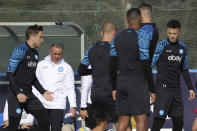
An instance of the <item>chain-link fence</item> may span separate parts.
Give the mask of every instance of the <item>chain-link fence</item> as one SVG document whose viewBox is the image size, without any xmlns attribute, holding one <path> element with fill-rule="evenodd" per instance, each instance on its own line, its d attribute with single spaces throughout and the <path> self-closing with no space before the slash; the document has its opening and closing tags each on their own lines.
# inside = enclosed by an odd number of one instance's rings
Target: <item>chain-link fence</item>
<svg viewBox="0 0 197 131">
<path fill-rule="evenodd" d="M 196 44 L 197 40 L 197 2 L 196 0 L 172 0 L 174 1 L 166 0 L 148 0 L 150 1 L 141 0 L 135 1 L 137 0 L 0 0 L 0 22 L 34 22 L 69 21 L 74 22 L 81 26 L 85 30 L 86 38 L 86 50 L 88 46 L 97 41 L 100 40 L 100 28 L 104 22 L 109 21 L 113 21 L 117 26 L 117 30 L 119 31 L 126 28 L 125 21 L 125 15 L 128 8 L 133 7 L 137 7 L 140 3 L 145 2 L 150 3 L 153 7 L 153 22 L 157 23 L 157 28 L 158 26 L 160 36 L 160 40 L 166 38 L 166 24 L 169 19 L 177 19 L 181 21 L 182 27 L 182 34 L 180 40 L 188 45 L 189 55 L 189 64 L 190 68 L 197 68 L 197 53 L 195 52 L 197 48 Z M 4 54 L 1 53 L 0 56 Z"/>
</svg>

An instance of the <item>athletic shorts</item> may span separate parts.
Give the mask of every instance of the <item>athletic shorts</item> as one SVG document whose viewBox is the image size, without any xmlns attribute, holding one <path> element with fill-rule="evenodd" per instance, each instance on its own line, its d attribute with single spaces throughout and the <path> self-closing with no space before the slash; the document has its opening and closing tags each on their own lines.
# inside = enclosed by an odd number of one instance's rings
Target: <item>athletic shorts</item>
<svg viewBox="0 0 197 131">
<path fill-rule="evenodd" d="M 10 88 L 9 86 L 8 88 L 7 94 L 8 104 L 8 112 L 9 116 L 21 117 L 23 109 L 25 109 L 25 110 L 28 114 L 28 110 L 40 110 L 45 109 L 44 107 L 37 97 L 32 93 L 28 95 L 26 95 L 28 98 L 26 102 L 24 103 L 19 103 L 17 98 L 13 92 Z"/>
<path fill-rule="evenodd" d="M 165 88 L 160 86 L 159 88 L 158 85 L 156 90 L 157 96 L 157 100 L 154 106 L 154 117 L 161 118 L 165 119 L 167 116 L 168 115 L 169 117 L 174 116 L 179 117 L 183 117 L 184 113 L 184 107 L 182 99 L 181 92 L 179 88 Z"/>
<path fill-rule="evenodd" d="M 114 123 L 118 121 L 118 116 L 115 111 L 115 102 L 112 97 L 113 96 L 102 96 L 96 95 L 98 96 L 91 96 L 92 102 L 92 112 L 93 118 L 97 121 L 102 121 L 107 120 L 108 122 L 112 122 Z"/>
<path fill-rule="evenodd" d="M 125 76 L 121 75 L 118 77 L 117 84 L 117 94 L 116 107 L 116 111 L 118 115 L 125 115 L 134 116 L 143 114 L 147 114 L 147 116 L 150 112 L 150 98 L 146 81 L 143 75 L 141 74 L 137 74 L 139 75 L 129 75 Z"/>
</svg>

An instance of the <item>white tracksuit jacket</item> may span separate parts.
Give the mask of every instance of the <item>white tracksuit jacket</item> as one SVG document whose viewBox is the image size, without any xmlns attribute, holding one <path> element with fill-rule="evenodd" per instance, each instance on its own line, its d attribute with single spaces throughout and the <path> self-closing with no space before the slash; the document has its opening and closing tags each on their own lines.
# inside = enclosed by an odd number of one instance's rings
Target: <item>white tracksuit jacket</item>
<svg viewBox="0 0 197 131">
<path fill-rule="evenodd" d="M 51 60 L 50 54 L 43 60 L 38 63 L 36 71 L 36 75 L 40 83 L 46 91 L 47 90 L 53 92 L 52 97 L 53 95 L 54 99 L 53 101 L 48 101 L 34 88 L 33 87 L 33 92 L 38 98 L 42 103 L 46 109 L 65 109 L 66 107 L 66 97 L 68 96 L 70 107 L 76 107 L 76 98 L 75 87 L 74 82 L 75 82 L 74 78 L 74 74 L 71 66 L 64 61 L 63 59 L 58 63 L 54 64 Z"/>
<path fill-rule="evenodd" d="M 82 76 L 81 79 L 82 83 L 81 84 L 81 108 L 86 108 L 87 107 L 87 103 L 91 104 L 92 102 L 91 101 L 91 97 L 90 99 L 91 95 L 91 89 L 93 80 L 92 79 L 92 75 L 88 75 L 86 76 Z"/>
</svg>

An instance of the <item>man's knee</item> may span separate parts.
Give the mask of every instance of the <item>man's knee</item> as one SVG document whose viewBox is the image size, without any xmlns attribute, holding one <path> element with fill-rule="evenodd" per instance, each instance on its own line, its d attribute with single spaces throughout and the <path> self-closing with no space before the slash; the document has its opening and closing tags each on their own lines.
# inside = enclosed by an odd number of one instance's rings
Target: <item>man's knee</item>
<svg viewBox="0 0 197 131">
<path fill-rule="evenodd" d="M 143 115 L 138 115 L 134 117 L 137 125 L 142 124 L 146 124 L 148 121 L 148 116 L 145 114 L 141 114 Z"/>
<path fill-rule="evenodd" d="M 197 131 L 197 127 L 192 127 L 192 131 Z"/>
<path fill-rule="evenodd" d="M 97 126 L 98 126 L 103 129 L 105 130 L 107 127 L 107 121 L 99 121 L 101 122 L 97 122 Z"/>
<path fill-rule="evenodd" d="M 192 130 L 193 131 L 197 131 L 197 119 L 196 117 L 193 123 Z"/>
<path fill-rule="evenodd" d="M 117 130 L 120 131 L 126 131 L 127 130 L 130 119 L 130 116 L 124 115 L 126 116 L 119 116 L 118 125 Z"/>
</svg>

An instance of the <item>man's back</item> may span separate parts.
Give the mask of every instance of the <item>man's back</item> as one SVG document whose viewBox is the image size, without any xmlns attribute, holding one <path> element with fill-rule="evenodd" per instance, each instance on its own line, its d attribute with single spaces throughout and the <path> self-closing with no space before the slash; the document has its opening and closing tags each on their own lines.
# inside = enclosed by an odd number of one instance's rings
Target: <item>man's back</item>
<svg viewBox="0 0 197 131">
<path fill-rule="evenodd" d="M 90 50 L 88 54 L 88 55 L 92 69 L 93 86 L 92 91 L 92 95 L 98 95 L 111 96 L 112 94 L 112 89 L 110 79 L 110 48 L 111 48 L 109 43 L 107 42 L 97 42 Z"/>
<path fill-rule="evenodd" d="M 120 75 L 122 74 L 126 74 L 130 72 L 136 71 L 140 71 L 140 64 L 138 42 L 138 37 L 136 31 L 133 29 L 126 29 L 118 34 L 115 38 L 115 46 L 117 53 L 119 61 L 119 69 Z"/>
</svg>

